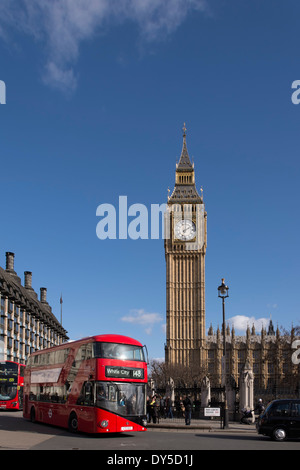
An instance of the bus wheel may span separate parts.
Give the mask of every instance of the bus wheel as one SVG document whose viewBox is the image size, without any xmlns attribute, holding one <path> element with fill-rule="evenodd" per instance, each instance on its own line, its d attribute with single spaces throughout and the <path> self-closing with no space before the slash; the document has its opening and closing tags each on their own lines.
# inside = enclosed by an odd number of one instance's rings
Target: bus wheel
<svg viewBox="0 0 300 470">
<path fill-rule="evenodd" d="M 35 415 L 35 409 L 33 406 L 30 411 L 30 421 L 33 423 L 35 423 L 36 420 Z"/>
<path fill-rule="evenodd" d="M 78 431 L 78 421 L 77 416 L 75 412 L 72 412 L 70 415 L 68 424 L 68 428 L 70 432 L 75 433 Z"/>
</svg>

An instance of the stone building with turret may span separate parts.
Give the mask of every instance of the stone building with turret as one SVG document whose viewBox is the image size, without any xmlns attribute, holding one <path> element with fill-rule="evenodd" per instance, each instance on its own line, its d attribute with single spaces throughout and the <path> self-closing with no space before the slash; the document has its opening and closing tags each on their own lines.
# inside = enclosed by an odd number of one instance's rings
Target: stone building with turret
<svg viewBox="0 0 300 470">
<path fill-rule="evenodd" d="M 299 368 L 298 364 L 293 363 L 292 358 L 294 352 L 293 343 L 296 338 L 293 328 L 290 335 L 281 335 L 278 326 L 275 332 L 272 321 L 271 319 L 268 329 L 262 328 L 260 332 L 256 332 L 254 326 L 247 328 L 245 336 L 236 336 L 234 327 L 230 330 L 228 325 L 226 329 L 226 366 L 227 376 L 238 385 L 241 373 L 246 363 L 251 367 L 254 375 L 254 386 L 255 390 L 261 390 L 266 389 L 273 390 L 275 387 L 279 389 L 288 389 L 296 391 L 299 387 Z M 206 355 L 207 373 L 213 384 L 221 384 L 221 360 L 223 353 L 223 336 L 218 328 L 214 333 L 211 326 L 206 337 Z"/>
</svg>

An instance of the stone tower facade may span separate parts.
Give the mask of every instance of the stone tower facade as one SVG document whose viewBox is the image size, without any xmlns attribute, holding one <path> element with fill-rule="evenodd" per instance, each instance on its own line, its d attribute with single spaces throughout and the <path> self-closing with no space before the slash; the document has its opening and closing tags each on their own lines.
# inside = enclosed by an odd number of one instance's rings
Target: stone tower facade
<svg viewBox="0 0 300 470">
<path fill-rule="evenodd" d="M 167 365 L 179 365 L 193 371 L 193 383 L 207 377 L 213 386 L 219 386 L 222 381 L 223 336 L 218 327 L 215 332 L 211 326 L 205 331 L 205 258 L 207 242 L 207 216 L 204 206 L 202 190 L 199 194 L 196 188 L 194 166 L 188 155 L 186 140 L 186 129 L 184 125 L 183 132 L 183 144 L 180 159 L 176 166 L 174 191 L 168 197 L 167 210 L 165 216 L 166 299 L 166 330 L 165 361 Z M 278 390 L 287 388 L 292 395 L 300 396 L 300 356 L 298 361 L 293 360 L 295 353 L 295 340 L 299 340 L 293 327 L 290 334 L 280 334 L 278 327 L 276 333 L 271 319 L 267 331 L 264 327 L 258 334 L 249 324 L 244 336 L 236 336 L 233 326 L 231 332 L 227 324 L 225 331 L 226 345 L 226 378 L 232 383 L 239 384 L 241 373 L 247 363 L 254 372 L 254 384 L 256 392 L 266 390 L 270 392 L 270 397 L 278 396 Z"/>
<path fill-rule="evenodd" d="M 205 263 L 206 241 L 206 213 L 204 209 L 203 197 L 196 190 L 194 166 L 191 162 L 188 154 L 186 140 L 186 129 L 184 125 L 183 132 L 183 144 L 180 159 L 176 166 L 174 191 L 168 198 L 167 209 L 165 216 L 165 248 L 167 289 L 166 296 L 166 334 L 165 357 L 166 362 L 170 364 L 200 365 L 203 359 L 205 336 Z"/>
</svg>

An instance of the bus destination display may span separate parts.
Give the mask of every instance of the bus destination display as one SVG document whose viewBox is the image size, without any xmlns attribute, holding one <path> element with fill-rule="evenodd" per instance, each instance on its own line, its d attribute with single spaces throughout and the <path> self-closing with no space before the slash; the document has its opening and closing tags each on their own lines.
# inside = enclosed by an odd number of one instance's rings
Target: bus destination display
<svg viewBox="0 0 300 470">
<path fill-rule="evenodd" d="M 140 368 L 127 368 L 112 366 L 106 366 L 105 369 L 105 376 L 108 377 L 116 378 L 137 379 L 143 379 L 144 377 L 144 370 Z"/>
</svg>

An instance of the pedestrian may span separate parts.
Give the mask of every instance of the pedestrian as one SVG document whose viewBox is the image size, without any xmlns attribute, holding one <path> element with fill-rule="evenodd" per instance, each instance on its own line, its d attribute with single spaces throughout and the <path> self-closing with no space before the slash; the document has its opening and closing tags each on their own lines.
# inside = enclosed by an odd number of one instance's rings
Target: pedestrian
<svg viewBox="0 0 300 470">
<path fill-rule="evenodd" d="M 258 401 L 258 402 L 255 408 L 254 407 L 254 412 L 257 411 L 259 415 L 263 413 L 265 409 L 265 407 L 261 398 Z"/>
<path fill-rule="evenodd" d="M 168 397 L 167 396 L 166 403 L 166 414 L 167 418 L 173 419 L 172 402 L 170 398 Z"/>
<path fill-rule="evenodd" d="M 191 419 L 192 403 L 190 398 L 188 397 L 190 396 L 186 396 L 184 400 L 183 399 L 183 403 L 185 411 L 185 423 L 186 425 L 190 425 L 191 423 Z"/>
<path fill-rule="evenodd" d="M 160 397 L 160 417 L 162 418 L 166 418 L 165 405 L 165 401 L 166 401 L 165 397 Z"/>
<path fill-rule="evenodd" d="M 175 402 L 176 416 L 178 417 L 182 417 L 181 411 L 182 412 L 181 406 L 182 404 L 180 398 L 181 397 L 176 397 Z"/>
<path fill-rule="evenodd" d="M 154 395 L 150 401 L 150 418 L 149 416 L 150 421 L 149 421 L 150 423 L 152 418 L 153 423 L 156 424 L 157 418 L 157 412 L 156 399 L 156 395 Z"/>
<path fill-rule="evenodd" d="M 150 405 L 151 401 L 150 397 L 147 397 L 147 403 L 146 407 L 147 415 L 147 422 L 150 423 L 151 421 L 151 409 Z"/>
<path fill-rule="evenodd" d="M 194 403 L 195 409 L 195 414 L 198 419 L 200 417 L 201 403 L 199 399 L 197 398 Z"/>
</svg>

